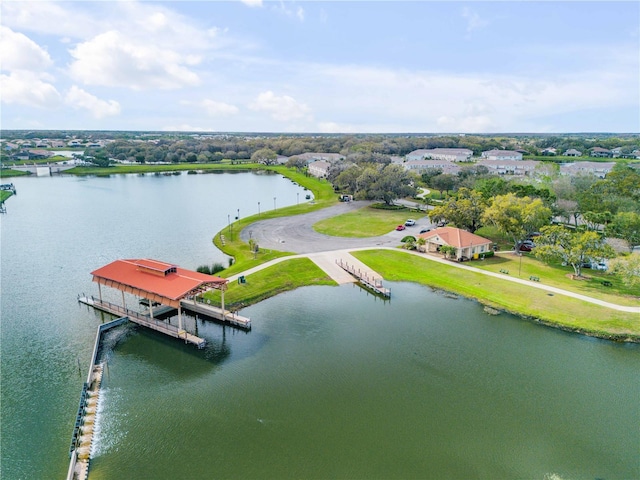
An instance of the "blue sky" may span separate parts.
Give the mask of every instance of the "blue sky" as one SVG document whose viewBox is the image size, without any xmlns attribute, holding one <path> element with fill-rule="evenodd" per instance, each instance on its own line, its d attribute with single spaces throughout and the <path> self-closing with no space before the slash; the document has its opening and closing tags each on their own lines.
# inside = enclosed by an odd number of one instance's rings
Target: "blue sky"
<svg viewBox="0 0 640 480">
<path fill-rule="evenodd" d="M 0 5 L 1 128 L 8 129 L 182 130 L 189 131 L 371 133 L 420 132 L 451 133 L 536 132 L 640 132 L 640 2 L 407 1 L 261 1 L 27 2 L 4 0 Z"/>
</svg>

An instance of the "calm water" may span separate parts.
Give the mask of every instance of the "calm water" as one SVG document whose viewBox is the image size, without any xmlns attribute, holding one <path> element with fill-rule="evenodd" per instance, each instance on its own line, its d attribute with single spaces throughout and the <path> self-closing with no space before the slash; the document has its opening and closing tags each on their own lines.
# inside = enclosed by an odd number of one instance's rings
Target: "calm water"
<svg viewBox="0 0 640 480">
<path fill-rule="evenodd" d="M 392 283 L 393 299 L 385 304 L 354 286 L 302 288 L 243 310 L 254 322 L 249 333 L 191 319 L 209 343 L 204 352 L 139 328 L 125 327 L 109 333 L 108 366 L 103 382 L 102 413 L 90 479 L 157 478 L 542 478 L 552 473 L 564 478 L 639 478 L 640 414 L 640 348 L 580 337 L 537 326 L 509 316 L 488 317 L 475 302 L 449 298 L 416 284 Z M 19 195 L 7 202 L 9 213 L 2 217 L 2 479 L 62 478 L 66 474 L 68 446 L 80 389 L 101 315 L 75 303 L 78 292 L 96 293 L 88 272 L 117 258 L 154 257 L 190 267 L 227 259 L 210 244 L 212 235 L 227 224 L 227 215 L 256 213 L 259 200 L 263 209 L 295 203 L 300 189 L 281 177 L 249 174 L 192 176 L 14 179 Z"/>
</svg>

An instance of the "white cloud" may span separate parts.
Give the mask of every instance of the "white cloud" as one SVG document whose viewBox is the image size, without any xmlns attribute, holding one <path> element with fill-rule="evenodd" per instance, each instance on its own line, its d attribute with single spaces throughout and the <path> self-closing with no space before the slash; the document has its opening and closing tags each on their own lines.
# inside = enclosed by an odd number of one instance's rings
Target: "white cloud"
<svg viewBox="0 0 640 480">
<path fill-rule="evenodd" d="M 285 2 L 281 0 L 278 4 L 272 7 L 272 9 L 280 13 L 292 18 L 296 18 L 300 21 L 303 22 L 305 18 L 305 13 L 304 9 L 300 6 L 293 8 L 289 8 Z"/>
<path fill-rule="evenodd" d="M 205 109 L 208 114 L 212 116 L 225 116 L 234 115 L 239 112 L 239 108 L 233 105 L 208 99 L 204 99 L 201 105 L 205 108 Z"/>
<path fill-rule="evenodd" d="M 78 44 L 70 53 L 74 60 L 70 67 L 70 75 L 88 85 L 124 87 L 140 90 L 151 88 L 171 89 L 200 84 L 199 76 L 187 67 L 198 63 L 199 59 L 194 56 L 186 56 L 166 48 L 161 48 L 151 42 L 144 42 L 127 36 L 117 31 L 110 31 L 101 34 L 86 42 Z"/>
<path fill-rule="evenodd" d="M 261 0 L 240 0 L 242 3 L 250 7 L 260 7 L 263 5 L 263 1 Z"/>
<path fill-rule="evenodd" d="M 171 132 L 171 131 L 194 132 L 205 132 L 214 131 L 214 129 L 208 127 L 204 127 L 194 126 L 187 124 L 179 124 L 181 125 L 167 126 L 163 127 L 162 130 Z"/>
<path fill-rule="evenodd" d="M 54 108 L 60 105 L 61 99 L 60 95 L 54 85 L 45 81 L 35 74 L 25 71 L 15 71 L 8 75 L 0 75 L 0 89 L 2 93 L 1 98 L 2 102 L 8 104 L 16 104 L 32 106 L 42 108 Z"/>
<path fill-rule="evenodd" d="M 74 85 L 67 93 L 65 98 L 65 102 L 75 108 L 80 108 L 88 110 L 94 118 L 99 119 L 109 116 L 119 115 L 121 110 L 120 104 L 114 100 L 102 100 L 95 96 Z"/>
<path fill-rule="evenodd" d="M 270 113 L 272 118 L 279 121 L 288 121 L 302 119 L 309 116 L 309 109 L 307 105 L 298 102 L 292 97 L 285 95 L 281 96 L 277 96 L 271 91 L 267 91 L 259 94 L 255 101 L 249 104 L 250 109 L 256 111 L 264 111 Z"/>
<path fill-rule="evenodd" d="M 473 11 L 467 7 L 464 7 L 462 11 L 462 17 L 467 20 L 467 25 L 466 30 L 468 35 L 473 31 L 486 27 L 490 23 L 486 20 L 481 18 L 477 12 Z"/>
<path fill-rule="evenodd" d="M 1 67 L 3 71 L 24 70 L 40 71 L 46 69 L 53 63 L 48 52 L 24 34 L 16 32 L 5 26 L 0 26 L 0 50 L 2 53 Z"/>
</svg>

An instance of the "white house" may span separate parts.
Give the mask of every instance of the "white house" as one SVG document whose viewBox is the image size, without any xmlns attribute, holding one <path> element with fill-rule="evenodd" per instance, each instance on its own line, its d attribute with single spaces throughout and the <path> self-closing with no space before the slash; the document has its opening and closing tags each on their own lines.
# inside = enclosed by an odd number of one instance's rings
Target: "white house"
<svg viewBox="0 0 640 480">
<path fill-rule="evenodd" d="M 406 160 L 409 161 L 427 159 L 440 160 L 444 160 L 452 162 L 462 162 L 469 161 L 473 155 L 473 151 L 465 148 L 435 148 L 433 149 L 421 149 L 415 150 L 406 155 Z"/>
<path fill-rule="evenodd" d="M 460 170 L 459 166 L 448 161 L 444 160 L 426 160 L 423 159 L 419 160 L 411 160 L 407 161 L 402 164 L 405 170 L 412 171 L 420 174 L 430 169 L 441 169 L 443 173 L 457 174 Z"/>
<path fill-rule="evenodd" d="M 297 157 L 305 160 L 308 162 L 317 161 L 321 161 L 334 162 L 345 159 L 345 156 L 337 153 L 326 153 L 309 152 L 297 155 Z"/>
<path fill-rule="evenodd" d="M 572 176 L 580 174 L 591 174 L 603 179 L 611 170 L 612 170 L 616 163 L 614 162 L 592 162 L 586 161 L 584 162 L 579 162 L 568 164 L 562 164 L 560 167 L 560 173 L 564 175 L 568 175 Z"/>
<path fill-rule="evenodd" d="M 482 165 L 489 169 L 490 173 L 495 173 L 501 175 L 508 175 L 527 176 L 531 174 L 541 162 L 530 160 L 497 160 L 483 159 L 477 162 L 477 165 Z"/>
<path fill-rule="evenodd" d="M 481 157 L 488 160 L 505 160 L 522 161 L 523 156 L 520 152 L 508 150 L 501 150 L 496 149 L 482 152 Z"/>
<path fill-rule="evenodd" d="M 311 163 L 308 166 L 308 170 L 309 174 L 315 177 L 320 178 L 326 178 L 328 174 L 331 163 L 323 160 L 319 160 Z"/>
<path fill-rule="evenodd" d="M 578 157 L 582 156 L 582 152 L 579 151 L 575 149 L 569 149 L 565 151 L 563 155 L 566 156 Z"/>
</svg>

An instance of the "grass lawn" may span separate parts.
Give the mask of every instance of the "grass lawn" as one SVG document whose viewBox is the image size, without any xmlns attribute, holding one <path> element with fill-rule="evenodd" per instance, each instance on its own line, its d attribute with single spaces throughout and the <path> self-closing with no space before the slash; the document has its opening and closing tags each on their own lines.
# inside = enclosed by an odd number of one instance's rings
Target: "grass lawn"
<svg viewBox="0 0 640 480">
<path fill-rule="evenodd" d="M 11 196 L 14 194 L 10 191 L 2 190 L 0 192 L 0 203 L 4 202 L 6 200 Z"/>
<path fill-rule="evenodd" d="M 474 261 L 470 266 L 498 273 L 502 270 L 508 270 L 510 275 L 518 278 L 527 279 L 531 276 L 539 277 L 541 283 L 589 296 L 609 302 L 621 305 L 636 306 L 640 305 L 640 289 L 636 287 L 631 287 L 624 284 L 618 276 L 595 270 L 583 269 L 584 280 L 573 280 L 569 277 L 573 272 L 573 268 L 569 266 L 564 267 L 559 264 L 548 264 L 525 252 L 521 258 L 512 253 L 502 253 L 492 257 L 488 258 L 483 261 Z M 603 286 L 602 281 L 609 281 L 612 286 Z"/>
<path fill-rule="evenodd" d="M 290 255 L 292 253 L 261 249 L 255 259 L 247 243 L 242 241 L 239 234 L 244 228 L 256 221 L 279 217 L 303 214 L 338 203 L 338 199 L 332 187 L 328 182 L 304 175 L 296 170 L 280 166 L 278 167 L 269 167 L 269 169 L 280 173 L 313 193 L 314 199 L 313 203 L 309 202 L 269 211 L 241 219 L 217 233 L 213 239 L 214 244 L 227 255 L 234 257 L 235 261 L 231 267 L 219 273 L 223 278 L 246 270 L 275 258 Z"/>
<path fill-rule="evenodd" d="M 606 337 L 613 336 L 632 336 L 636 338 L 640 337 L 640 319 L 637 314 L 617 311 L 561 295 L 553 295 L 548 292 L 451 266 L 443 265 L 415 255 L 411 255 L 401 250 L 371 250 L 352 252 L 353 255 L 390 281 L 410 281 L 457 293 L 469 298 L 478 299 L 484 304 L 520 315 L 525 315 L 562 328 Z"/>
<path fill-rule="evenodd" d="M 229 287 L 225 295 L 225 307 L 229 309 L 234 310 L 253 304 L 277 294 L 304 286 L 315 285 L 336 285 L 336 282 L 326 275 L 317 265 L 307 258 L 297 258 L 282 262 L 246 276 L 246 283 L 242 284 L 235 282 L 229 283 Z M 212 291 L 205 294 L 205 298 L 210 299 L 215 305 L 220 306 L 220 292 Z"/>
<path fill-rule="evenodd" d="M 413 211 L 407 210 L 384 210 L 367 207 L 358 210 L 323 220 L 313 225 L 314 230 L 320 233 L 333 236 L 366 238 L 376 236 L 383 235 L 395 229 L 399 224 L 403 224 L 409 218 L 418 218 L 424 215 Z M 419 233 L 409 229 L 407 229 L 407 235 Z"/>
<path fill-rule="evenodd" d="M 20 170 L 13 170 L 9 168 L 4 168 L 0 169 L 0 178 L 5 178 L 21 176 L 25 176 L 30 174 L 29 172 L 25 172 Z"/>
</svg>

